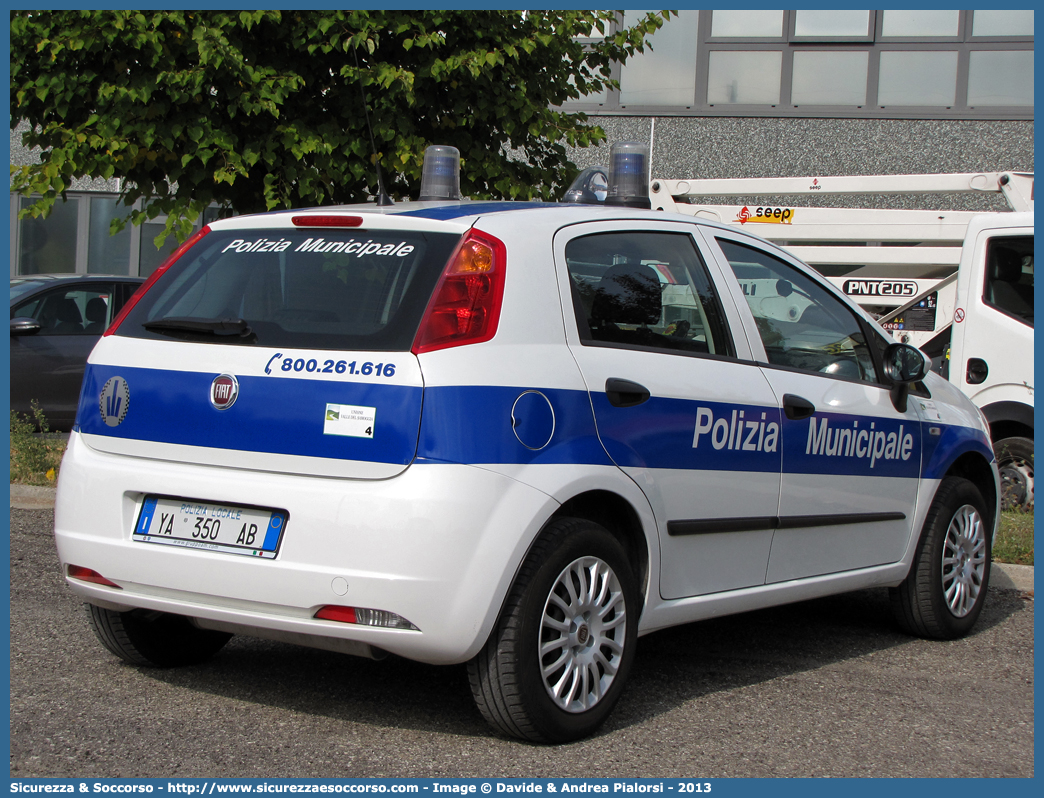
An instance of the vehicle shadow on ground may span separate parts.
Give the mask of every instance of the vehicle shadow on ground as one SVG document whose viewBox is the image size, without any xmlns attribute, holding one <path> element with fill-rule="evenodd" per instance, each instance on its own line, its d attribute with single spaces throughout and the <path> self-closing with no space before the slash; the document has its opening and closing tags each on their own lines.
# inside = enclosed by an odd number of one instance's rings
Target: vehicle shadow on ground
<svg viewBox="0 0 1044 798">
<path fill-rule="evenodd" d="M 613 715 L 598 734 L 605 734 L 650 720 L 695 699 L 784 677 L 904 645 L 934 645 L 905 635 L 893 623 L 886 589 L 873 589 L 675 627 L 640 638 L 628 686 Z M 418 731 L 482 737 L 493 735 L 472 702 L 465 666 L 429 666 L 393 656 L 375 661 L 252 638 L 237 637 L 211 662 L 199 667 L 174 670 L 139 669 L 143 676 L 186 689 L 343 721 Z M 982 634 L 1020 610 L 1022 603 L 1014 592 L 994 591 L 989 598 L 973 634 Z"/>
</svg>

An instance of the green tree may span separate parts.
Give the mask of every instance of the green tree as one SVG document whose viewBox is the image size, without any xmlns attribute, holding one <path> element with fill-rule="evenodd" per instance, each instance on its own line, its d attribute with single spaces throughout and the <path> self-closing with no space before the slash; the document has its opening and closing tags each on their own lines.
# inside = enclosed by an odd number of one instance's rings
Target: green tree
<svg viewBox="0 0 1044 798">
<path fill-rule="evenodd" d="M 35 216 L 47 213 L 76 177 L 121 178 L 125 205 L 143 199 L 143 209 L 128 214 L 134 224 L 166 214 L 168 223 L 157 244 L 171 231 L 184 240 L 200 212 L 213 202 L 240 213 L 364 200 L 376 194 L 376 177 L 362 99 L 365 86 L 378 154 L 389 192 L 398 197 L 417 196 L 425 146 L 435 143 L 456 146 L 462 154 L 461 192 L 474 198 L 557 199 L 575 172 L 565 147 L 585 147 L 604 140 L 606 134 L 582 115 L 556 110 L 563 102 L 607 88 L 611 64 L 643 49 L 646 37 L 659 28 L 669 12 L 650 13 L 639 24 L 584 46 L 575 38 L 608 29 L 614 13 L 606 11 L 433 11 L 15 11 L 11 20 L 11 126 L 28 121 L 23 144 L 40 148 L 39 164 L 11 168 L 12 191 L 42 195 L 26 212 Z"/>
</svg>

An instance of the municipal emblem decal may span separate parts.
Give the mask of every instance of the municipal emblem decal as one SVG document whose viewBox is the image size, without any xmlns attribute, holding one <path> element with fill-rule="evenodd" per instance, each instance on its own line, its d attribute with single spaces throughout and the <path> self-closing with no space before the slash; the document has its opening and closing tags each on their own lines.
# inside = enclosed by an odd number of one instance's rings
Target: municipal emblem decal
<svg viewBox="0 0 1044 798">
<path fill-rule="evenodd" d="M 116 376 L 109 379 L 105 384 L 101 393 L 99 407 L 101 416 L 105 424 L 110 427 L 117 427 L 125 418 L 129 408 L 129 390 L 127 382 L 124 378 Z"/>
<path fill-rule="evenodd" d="M 235 402 L 238 396 L 239 390 L 239 385 L 236 377 L 226 374 L 222 374 L 215 378 L 211 385 L 210 394 L 210 402 L 217 410 L 224 410 L 230 408 Z"/>
</svg>

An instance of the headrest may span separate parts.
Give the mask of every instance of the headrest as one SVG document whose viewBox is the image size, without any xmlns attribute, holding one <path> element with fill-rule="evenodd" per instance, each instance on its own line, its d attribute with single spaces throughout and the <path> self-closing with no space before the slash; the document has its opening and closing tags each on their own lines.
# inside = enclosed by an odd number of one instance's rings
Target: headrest
<svg viewBox="0 0 1044 798">
<path fill-rule="evenodd" d="M 591 313 L 593 320 L 627 324 L 653 324 L 659 321 L 662 313 L 661 300 L 661 285 L 656 272 L 652 267 L 638 263 L 623 263 L 610 266 L 601 278 L 595 293 Z"/>
<path fill-rule="evenodd" d="M 1022 258 L 1015 250 L 1001 246 L 997 246 L 992 250 L 993 261 L 991 269 L 993 279 L 1004 282 L 1017 283 L 1022 277 Z"/>
<path fill-rule="evenodd" d="M 66 297 L 61 301 L 58 311 L 58 321 L 64 323 L 82 323 L 82 317 L 78 307 L 73 299 Z"/>
<path fill-rule="evenodd" d="M 85 314 L 87 321 L 91 323 L 104 322 L 106 318 L 108 307 L 104 299 L 100 297 L 95 297 L 88 300 L 85 310 Z"/>
</svg>

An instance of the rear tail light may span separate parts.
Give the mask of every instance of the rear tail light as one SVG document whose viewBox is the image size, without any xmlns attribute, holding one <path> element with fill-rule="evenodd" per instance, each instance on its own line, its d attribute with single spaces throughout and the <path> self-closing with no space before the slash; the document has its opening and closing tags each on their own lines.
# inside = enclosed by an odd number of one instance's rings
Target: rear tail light
<svg viewBox="0 0 1044 798">
<path fill-rule="evenodd" d="M 403 617 L 388 611 L 333 605 L 326 605 L 318 610 L 313 617 L 317 619 L 326 620 L 344 623 L 396 629 L 402 629 L 419 631 L 418 627 Z"/>
<path fill-rule="evenodd" d="M 122 589 L 119 585 L 107 579 L 99 573 L 91 569 L 71 564 L 67 566 L 67 573 L 69 577 L 78 580 L 115 588 Z"/>
<path fill-rule="evenodd" d="M 487 341 L 496 335 L 504 289 L 506 258 L 506 247 L 500 240 L 473 228 L 465 236 L 451 256 L 422 320 L 412 348 L 414 354 Z"/>
<path fill-rule="evenodd" d="M 131 297 L 123 307 L 108 329 L 104 332 L 103 336 L 112 335 L 123 321 L 130 311 L 166 270 L 203 237 L 210 232 L 210 227 L 205 225 L 182 244 L 160 265 Z"/>
</svg>

